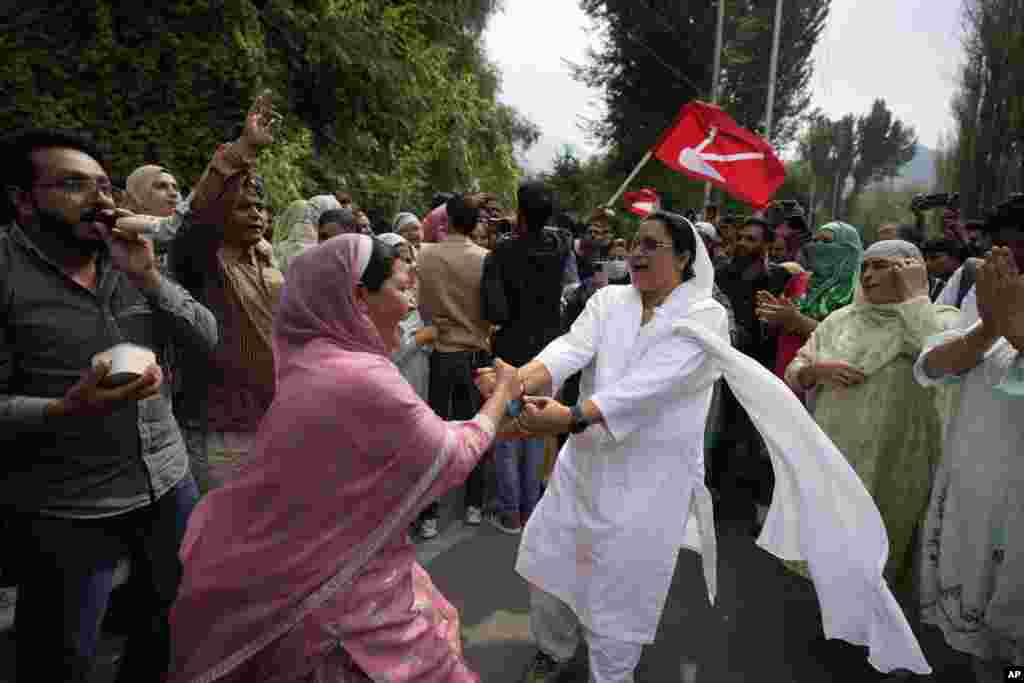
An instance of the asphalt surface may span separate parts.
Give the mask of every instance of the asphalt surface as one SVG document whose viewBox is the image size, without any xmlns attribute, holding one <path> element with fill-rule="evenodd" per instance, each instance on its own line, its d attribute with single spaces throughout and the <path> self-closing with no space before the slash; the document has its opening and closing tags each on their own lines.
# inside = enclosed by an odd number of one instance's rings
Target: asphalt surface
<svg viewBox="0 0 1024 683">
<path fill-rule="evenodd" d="M 655 643 L 646 648 L 637 673 L 637 683 L 860 683 L 886 680 L 867 664 L 865 650 L 838 641 L 824 641 L 814 589 L 809 582 L 788 572 L 776 559 L 755 546 L 750 530 L 751 509 L 736 496 L 733 503 L 716 505 L 719 540 L 718 598 L 714 607 L 709 604 L 697 554 L 682 551 Z M 435 539 L 419 543 L 419 557 L 438 587 L 460 611 L 467 660 L 485 683 L 517 683 L 535 652 L 530 636 L 527 585 L 513 570 L 519 537 L 506 535 L 485 524 L 468 528 L 453 514 L 462 504 L 454 494 L 443 502 L 442 533 Z M 938 632 L 928 628 L 918 636 L 936 674 L 912 679 L 917 682 L 969 683 L 973 678 L 964 658 L 946 648 Z M 121 639 L 106 637 L 93 679 L 95 683 L 113 682 Z M 13 654 L 9 634 L 0 635 L 0 683 L 13 681 Z M 564 681 L 586 683 L 585 649 L 578 653 L 576 671 Z"/>
</svg>

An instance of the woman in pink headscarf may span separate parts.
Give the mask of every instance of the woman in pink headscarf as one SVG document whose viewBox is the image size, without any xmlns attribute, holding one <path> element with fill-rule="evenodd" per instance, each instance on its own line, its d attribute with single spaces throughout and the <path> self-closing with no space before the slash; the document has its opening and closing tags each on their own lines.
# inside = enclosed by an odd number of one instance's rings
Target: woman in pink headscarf
<svg viewBox="0 0 1024 683">
<path fill-rule="evenodd" d="M 208 495 L 194 511 L 180 552 L 185 572 L 171 618 L 173 651 L 169 681 L 386 681 L 428 683 L 474 683 L 479 680 L 462 659 L 457 614 L 418 564 L 406 530 L 422 508 L 464 481 L 490 444 L 508 401 L 522 396 L 514 367 L 495 362 L 502 389 L 471 422 L 447 423 L 435 416 L 387 357 L 399 340 L 398 322 L 406 316 L 413 283 L 407 265 L 385 244 L 367 236 L 346 234 L 295 256 L 274 323 L 277 394 L 260 427 L 253 459 L 234 481 Z"/>
</svg>

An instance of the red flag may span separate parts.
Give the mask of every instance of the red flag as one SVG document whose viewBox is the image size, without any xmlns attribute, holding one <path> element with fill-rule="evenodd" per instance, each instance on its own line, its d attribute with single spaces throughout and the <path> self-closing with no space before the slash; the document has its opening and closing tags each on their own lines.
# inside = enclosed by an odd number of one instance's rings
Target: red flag
<svg viewBox="0 0 1024 683">
<path fill-rule="evenodd" d="M 639 216 L 644 217 L 653 212 L 659 207 L 660 200 L 657 194 L 653 189 L 648 188 L 644 188 L 635 192 L 627 192 L 622 196 L 627 210 Z"/>
<path fill-rule="evenodd" d="M 701 181 L 709 181 L 756 208 L 765 208 L 785 177 L 785 170 L 769 143 L 747 130 L 742 128 L 719 107 L 695 100 L 685 105 L 680 111 L 673 126 L 664 133 L 655 148 L 654 155 L 668 166 Z"/>
</svg>

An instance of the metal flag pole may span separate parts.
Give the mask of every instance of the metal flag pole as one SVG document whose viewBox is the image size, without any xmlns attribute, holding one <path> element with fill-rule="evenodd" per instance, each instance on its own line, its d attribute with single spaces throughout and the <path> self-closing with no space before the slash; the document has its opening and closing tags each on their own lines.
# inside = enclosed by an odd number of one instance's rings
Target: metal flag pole
<svg viewBox="0 0 1024 683">
<path fill-rule="evenodd" d="M 718 0 L 718 11 L 715 50 L 713 65 L 711 103 L 717 105 L 719 100 L 720 88 L 721 56 L 723 44 L 723 40 L 725 13 L 725 4 L 726 0 Z M 705 183 L 705 193 L 704 204 L 706 209 L 710 204 L 712 188 L 712 183 L 709 181 Z"/>
<path fill-rule="evenodd" d="M 653 155 L 653 149 L 647 151 L 637 165 L 611 198 L 605 205 L 606 208 L 611 208 L 625 190 L 628 185 L 636 176 Z"/>
<path fill-rule="evenodd" d="M 782 12 L 783 10 L 783 0 L 777 0 L 776 7 L 774 24 L 773 41 L 770 64 L 769 84 L 765 122 L 765 138 L 770 144 L 772 132 L 774 104 L 778 63 L 778 57 L 780 42 Z"/>
</svg>

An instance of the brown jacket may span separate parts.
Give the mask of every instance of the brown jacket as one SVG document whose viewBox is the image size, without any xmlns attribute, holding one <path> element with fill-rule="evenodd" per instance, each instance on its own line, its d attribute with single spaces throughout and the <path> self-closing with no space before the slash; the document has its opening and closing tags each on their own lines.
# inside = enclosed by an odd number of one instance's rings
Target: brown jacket
<svg viewBox="0 0 1024 683">
<path fill-rule="evenodd" d="M 439 337 L 434 349 L 440 352 L 452 352 L 490 350 L 489 339 L 491 324 L 483 319 L 481 307 L 481 286 L 484 260 L 489 252 L 476 245 L 465 235 L 450 233 L 441 243 L 423 244 L 418 261 L 420 306 L 425 315 L 438 330 Z"/>
</svg>

